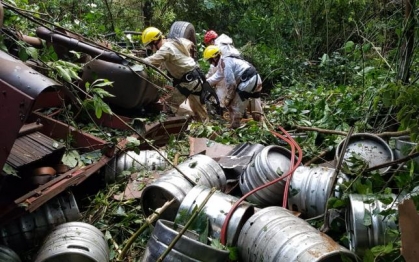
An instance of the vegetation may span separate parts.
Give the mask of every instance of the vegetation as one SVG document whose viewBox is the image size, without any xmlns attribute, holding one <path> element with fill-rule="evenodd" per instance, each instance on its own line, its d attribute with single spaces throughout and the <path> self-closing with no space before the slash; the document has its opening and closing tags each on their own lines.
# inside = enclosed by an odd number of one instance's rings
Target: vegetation
<svg viewBox="0 0 419 262">
<path fill-rule="evenodd" d="M 181 20 L 191 22 L 195 27 L 198 39 L 202 39 L 205 30 L 212 29 L 231 36 L 246 58 L 256 66 L 264 81 L 263 99 L 265 104 L 263 122 L 249 121 L 237 130 L 228 129 L 223 119 L 215 119 L 205 124 L 192 122 L 185 134 L 173 137 L 165 149 L 172 160 L 176 154 L 184 155 L 188 153 L 187 136 L 206 137 L 223 144 L 235 144 L 246 142 L 285 145 L 269 132 L 281 126 L 287 130 L 306 133 L 308 138 L 300 142 L 305 162 L 319 163 L 333 159 L 335 149 L 352 127 L 355 133 L 366 132 L 380 134 L 387 132 L 395 136 L 408 133 L 413 142 L 419 142 L 418 55 L 415 22 L 417 14 L 413 1 L 343 0 L 336 1 L 302 0 L 264 1 L 248 0 L 229 1 L 223 0 L 190 1 L 186 0 L 173 1 L 165 0 L 82 1 L 60 0 L 46 1 L 6 0 L 4 28 L 32 36 L 39 25 L 62 27 L 96 42 L 109 43 L 117 51 L 131 54 L 134 47 L 140 46 L 138 36 L 123 33 L 127 31 L 141 32 L 146 26 L 153 25 L 167 32 L 173 22 Z M 124 190 L 126 179 L 133 171 L 128 170 L 119 180 L 89 198 L 90 203 L 85 212 L 85 220 L 95 225 L 104 232 L 112 250 L 112 258 L 115 262 L 125 242 L 145 221 L 138 204 L 135 200 L 119 201 L 112 196 Z M 419 183 L 417 162 L 408 161 L 390 177 L 383 178 L 358 159 L 352 159 L 352 166 L 342 165 L 345 174 L 353 174 L 342 186 L 342 197 L 330 199 L 328 207 L 339 211 L 348 205 L 349 193 L 369 194 L 380 197 L 383 202 L 389 201 L 384 195 L 411 192 Z M 82 64 L 79 59 L 83 55 L 74 51 L 71 58 L 59 58 L 50 47 L 36 49 L 22 41 L 11 38 L 8 34 L 0 34 L 0 48 L 8 52 L 14 51 L 24 61 L 31 59 L 40 60 L 48 69 L 47 74 L 80 94 L 73 82 L 78 80 Z M 78 105 L 71 105 L 59 116 L 62 120 L 114 143 L 115 137 L 128 135 L 114 130 L 105 130 L 80 119 L 98 117 L 105 113 L 112 113 L 112 109 L 102 99 L 111 95 L 102 88 L 113 84 L 103 79 L 85 86 Z M 394 231 L 395 240 L 386 245 L 373 247 L 366 252 L 363 261 L 404 261 L 400 254 L 400 231 Z M 128 261 L 138 261 L 148 238 L 148 231 L 138 238 L 128 254 Z M 328 232 L 336 240 L 347 246 L 347 236 L 343 223 L 336 218 Z M 68 149 L 67 160 L 75 165 L 74 159 L 86 161 L 92 160 L 87 155 L 81 156 Z M 320 228 L 324 222 L 322 217 L 309 222 Z M 383 136 L 394 147 L 391 136 Z M 208 66 L 201 58 L 200 63 L 204 69 Z M 203 45 L 198 41 L 198 50 L 203 51 Z"/>
</svg>

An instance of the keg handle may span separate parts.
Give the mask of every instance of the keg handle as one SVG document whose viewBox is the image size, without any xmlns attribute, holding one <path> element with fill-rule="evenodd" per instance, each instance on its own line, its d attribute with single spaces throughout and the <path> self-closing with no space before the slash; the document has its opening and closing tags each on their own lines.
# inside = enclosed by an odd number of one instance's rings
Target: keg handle
<svg viewBox="0 0 419 262">
<path fill-rule="evenodd" d="M 68 245 L 67 248 L 70 249 L 79 249 L 84 250 L 88 252 L 90 252 L 89 248 L 83 246 L 75 245 Z"/>
</svg>

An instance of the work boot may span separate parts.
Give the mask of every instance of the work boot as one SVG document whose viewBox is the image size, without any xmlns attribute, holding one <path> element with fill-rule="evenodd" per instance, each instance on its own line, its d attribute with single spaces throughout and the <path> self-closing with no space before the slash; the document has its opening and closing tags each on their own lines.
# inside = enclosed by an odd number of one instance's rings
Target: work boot
<svg viewBox="0 0 419 262">
<path fill-rule="evenodd" d="M 240 127 L 241 123 L 241 119 L 242 119 L 239 114 L 235 113 L 234 113 L 230 115 L 231 121 L 231 123 L 230 128 L 234 129 L 238 129 L 236 128 Z"/>
<path fill-rule="evenodd" d="M 261 120 L 261 114 L 259 113 L 252 113 L 252 117 L 254 121 L 260 122 Z"/>
<path fill-rule="evenodd" d="M 240 121 L 235 121 L 231 123 L 230 128 L 233 129 L 238 129 L 236 128 L 240 127 Z"/>
</svg>

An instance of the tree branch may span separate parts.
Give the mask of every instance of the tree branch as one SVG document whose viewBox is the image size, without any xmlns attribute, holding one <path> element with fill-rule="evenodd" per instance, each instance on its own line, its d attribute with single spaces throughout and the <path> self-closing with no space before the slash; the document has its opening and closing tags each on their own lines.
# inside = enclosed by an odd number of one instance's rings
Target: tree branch
<svg viewBox="0 0 419 262">
<path fill-rule="evenodd" d="M 296 129 L 302 131 L 313 131 L 326 134 L 332 134 L 346 136 L 348 135 L 348 133 L 343 131 L 332 130 L 324 129 L 313 127 L 295 126 Z M 374 134 L 380 137 L 397 137 L 401 136 L 408 135 L 410 134 L 410 130 L 405 130 L 401 131 L 389 132 L 384 132 L 376 134 Z"/>
</svg>

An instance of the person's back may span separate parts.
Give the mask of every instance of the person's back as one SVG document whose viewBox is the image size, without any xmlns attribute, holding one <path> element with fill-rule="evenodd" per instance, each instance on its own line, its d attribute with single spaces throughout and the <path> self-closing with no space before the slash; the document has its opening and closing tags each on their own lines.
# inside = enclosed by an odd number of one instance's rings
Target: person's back
<svg viewBox="0 0 419 262">
<path fill-rule="evenodd" d="M 239 50 L 234 47 L 232 38 L 231 38 L 225 34 L 218 35 L 214 30 L 210 30 L 205 33 L 204 40 L 205 45 L 215 45 L 219 47 L 221 51 L 223 57 L 230 55 L 240 56 Z M 210 65 L 209 71 L 206 76 L 208 78 L 214 75 L 217 75 L 213 78 L 221 79 L 215 87 L 218 98 L 219 97 L 222 107 L 224 107 L 223 100 L 225 96 L 227 91 L 227 87 L 225 83 L 223 69 L 219 65 L 217 66 Z"/>
<path fill-rule="evenodd" d="M 262 88 L 262 81 L 255 67 L 248 62 L 241 58 L 236 56 L 228 56 L 222 57 L 221 51 L 219 47 L 215 45 L 209 45 L 204 51 L 204 59 L 208 61 L 216 67 L 220 68 L 217 73 L 207 79 L 208 83 L 213 86 L 218 84 L 220 81 L 224 81 L 226 88 L 225 96 L 222 99 L 224 104 L 227 108 L 229 110 L 231 127 L 236 128 L 240 126 L 240 122 L 247 105 L 249 101 L 253 101 L 259 99 L 258 103 L 254 103 L 254 109 L 256 110 L 251 109 L 252 115 L 257 122 L 260 118 L 262 111 L 260 104 L 260 92 Z M 223 78 L 217 77 L 221 70 L 223 74 Z"/>
<path fill-rule="evenodd" d="M 224 66 L 223 68 L 224 72 L 225 79 L 227 86 L 236 84 L 239 80 L 240 76 L 251 66 L 247 61 L 240 59 L 234 56 L 224 56 L 226 57 L 221 56 L 223 60 Z"/>
<path fill-rule="evenodd" d="M 163 66 L 169 73 L 173 80 L 173 85 L 174 89 L 163 99 L 164 104 L 168 106 L 173 113 L 177 114 L 181 104 L 187 99 L 193 114 L 197 119 L 202 121 L 208 118 L 206 110 L 201 102 L 202 90 L 202 78 L 197 63 L 190 55 L 190 50 L 192 42 L 184 38 L 167 39 L 163 37 L 162 32 L 158 29 L 154 27 L 147 27 L 142 34 L 142 42 L 146 47 L 150 47 L 156 53 L 143 59 L 144 63 L 149 63 L 157 67 Z"/>
<path fill-rule="evenodd" d="M 191 71 L 197 66 L 195 60 L 190 56 L 188 47 L 193 43 L 185 38 L 178 38 L 176 39 L 167 39 L 161 47 L 154 55 L 144 59 L 148 62 L 156 66 L 163 64 L 172 76 L 179 79 L 186 73 Z"/>
<path fill-rule="evenodd" d="M 233 55 L 236 56 L 240 56 L 240 51 L 234 47 L 233 42 L 233 40 L 228 36 L 224 34 L 220 34 L 214 41 L 214 44 L 220 48 L 222 55 L 222 57 Z"/>
</svg>

